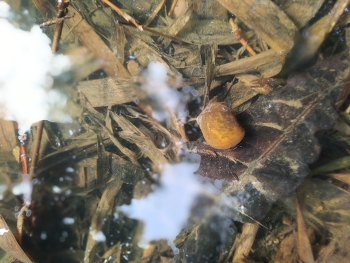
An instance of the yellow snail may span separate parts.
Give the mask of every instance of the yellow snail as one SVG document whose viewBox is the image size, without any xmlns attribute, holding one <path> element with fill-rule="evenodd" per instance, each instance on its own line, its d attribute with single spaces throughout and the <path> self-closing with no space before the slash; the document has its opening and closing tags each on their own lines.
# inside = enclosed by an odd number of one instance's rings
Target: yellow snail
<svg viewBox="0 0 350 263">
<path fill-rule="evenodd" d="M 240 126 L 235 117 L 231 108 L 222 103 L 216 102 L 210 102 L 204 109 L 201 113 L 197 118 L 197 122 L 199 125 L 202 132 L 204 138 L 207 143 L 214 148 L 219 149 L 227 149 L 236 146 L 243 138 L 245 134 L 244 129 Z"/>
</svg>

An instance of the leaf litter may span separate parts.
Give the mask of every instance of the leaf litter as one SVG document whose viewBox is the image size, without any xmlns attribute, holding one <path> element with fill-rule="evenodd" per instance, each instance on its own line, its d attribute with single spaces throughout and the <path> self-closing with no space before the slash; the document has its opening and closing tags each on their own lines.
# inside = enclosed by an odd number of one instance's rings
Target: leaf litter
<svg viewBox="0 0 350 263">
<path fill-rule="evenodd" d="M 346 127 L 350 124 L 347 109 L 349 65 L 349 30 L 338 22 L 349 1 L 337 0 L 332 7 L 321 1 L 205 1 L 178 1 L 170 11 L 171 1 L 137 1 L 132 5 L 127 1 L 93 3 L 80 1 L 71 2 L 63 26 L 61 47 L 64 53 L 77 50 L 72 68 L 86 67 L 88 72 L 76 75 L 76 89 L 79 93 L 74 100 L 83 113 L 71 124 L 45 122 L 34 177 L 34 187 L 29 210 L 14 217 L 13 207 L 22 208 L 21 198 L 12 193 L 19 171 L 14 123 L 1 121 L 1 181 L 5 188 L 0 188 L 1 212 L 5 226 L 15 232 L 16 225 L 21 227 L 18 236 L 0 239 L 0 247 L 5 251 L 4 262 L 13 262 L 12 257 L 28 263 L 27 253 L 35 262 L 151 262 L 331 262 L 346 261 L 349 217 L 348 142 Z M 198 180 L 210 187 L 195 198 L 189 216 L 168 242 L 149 239 L 147 249 L 140 242 L 148 227 L 128 213 L 117 209 L 153 196 L 165 186 L 164 165 L 177 164 L 180 160 L 197 165 Z M 237 147 L 227 150 L 217 150 L 206 144 L 194 119 L 213 97 L 230 106 L 245 129 L 247 135 Z M 156 99 L 162 89 L 152 94 L 146 91 L 147 77 L 144 71 L 152 63 L 161 63 L 174 97 L 181 95 L 180 104 L 174 107 L 165 106 Z M 43 15 L 57 12 L 54 1 L 43 2 L 36 0 L 35 5 Z M 230 17 L 239 26 L 243 42 L 231 35 Z M 28 134 L 28 152 L 36 148 L 36 129 Z M 257 55 L 250 55 L 239 43 L 248 43 Z M 339 112 L 343 117 L 342 125 L 332 131 Z M 201 156 L 201 163 L 191 158 L 195 152 Z M 312 61 L 315 66 L 303 70 L 299 69 Z M 14 252 L 8 248 L 9 242 L 19 249 Z M 179 114 L 178 106 L 184 107 L 186 115 Z M 157 111 L 165 113 L 166 119 L 160 119 Z M 183 184 L 191 188 L 189 181 L 178 179 Z M 175 193 L 185 196 L 185 187 Z M 106 18 L 113 26 L 105 26 Z M 46 33 L 51 37 L 54 33 L 48 29 Z M 315 15 L 321 19 L 311 21 Z M 165 215 L 153 215 L 161 219 Z M 175 220 L 175 215 L 166 220 Z"/>
</svg>

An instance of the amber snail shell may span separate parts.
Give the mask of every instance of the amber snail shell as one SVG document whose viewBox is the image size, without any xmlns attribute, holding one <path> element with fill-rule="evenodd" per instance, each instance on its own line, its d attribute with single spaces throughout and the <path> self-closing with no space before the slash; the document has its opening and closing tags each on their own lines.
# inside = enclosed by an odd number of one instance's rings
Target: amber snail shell
<svg viewBox="0 0 350 263">
<path fill-rule="evenodd" d="M 204 138 L 207 143 L 214 148 L 219 149 L 228 149 L 235 146 L 244 138 L 245 132 L 238 122 L 232 111 L 229 107 L 222 103 L 218 102 L 210 102 L 204 109 L 201 113 L 197 118 L 197 122 L 199 125 L 202 132 Z"/>
</svg>

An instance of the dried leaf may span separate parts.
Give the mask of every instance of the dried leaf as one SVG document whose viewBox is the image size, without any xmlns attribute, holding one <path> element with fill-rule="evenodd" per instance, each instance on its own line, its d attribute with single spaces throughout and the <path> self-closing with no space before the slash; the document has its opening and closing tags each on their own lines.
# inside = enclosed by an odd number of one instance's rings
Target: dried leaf
<svg viewBox="0 0 350 263">
<path fill-rule="evenodd" d="M 338 116 L 330 104 L 334 104 L 340 92 L 349 73 L 348 50 L 320 63 L 307 71 L 294 76 L 289 79 L 286 86 L 259 98 L 246 112 L 242 113 L 238 117 L 246 131 L 246 135 L 242 142 L 234 149 L 228 150 L 216 150 L 202 143 L 197 142 L 197 151 L 202 157 L 199 173 L 207 177 L 224 179 L 232 182 L 229 187 L 224 191 L 229 195 L 244 195 L 241 201 L 247 210 L 247 214 L 258 220 L 264 217 L 272 203 L 294 190 L 303 180 L 309 171 L 308 164 L 317 160 L 320 149 L 319 145 L 313 134 L 317 131 L 331 128 Z M 240 181 L 233 182 L 237 175 Z"/>
<path fill-rule="evenodd" d="M 0 215 L 0 247 L 5 251 L 10 254 L 14 257 L 25 263 L 32 263 L 32 262 L 29 258 L 24 252 L 17 242 L 14 236 L 5 221 L 2 215 Z"/>
<path fill-rule="evenodd" d="M 86 246 L 85 251 L 84 263 L 90 263 L 95 256 L 94 252 L 97 244 L 100 238 L 96 238 L 96 235 L 102 235 L 98 233 L 102 232 L 103 221 L 106 216 L 111 213 L 115 198 L 119 191 L 123 183 L 121 180 L 115 179 L 113 178 L 108 184 L 106 188 L 103 193 L 95 213 L 93 215 L 91 224 L 89 229 L 90 231 L 88 237 Z"/>
<path fill-rule="evenodd" d="M 297 220 L 298 230 L 298 251 L 299 257 L 302 262 L 308 263 L 312 263 L 315 261 L 314 260 L 310 243 L 307 233 L 307 231 L 303 216 L 301 212 L 300 206 L 298 200 L 296 203 Z"/>
</svg>

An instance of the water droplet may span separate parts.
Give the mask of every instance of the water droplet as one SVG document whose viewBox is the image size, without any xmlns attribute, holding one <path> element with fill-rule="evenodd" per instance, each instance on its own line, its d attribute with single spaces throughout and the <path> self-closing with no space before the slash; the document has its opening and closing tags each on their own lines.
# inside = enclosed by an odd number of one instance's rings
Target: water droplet
<svg viewBox="0 0 350 263">
<path fill-rule="evenodd" d="M 43 231 L 43 233 L 42 231 L 40 237 L 42 240 L 46 240 L 47 238 L 47 233 Z"/>
</svg>

